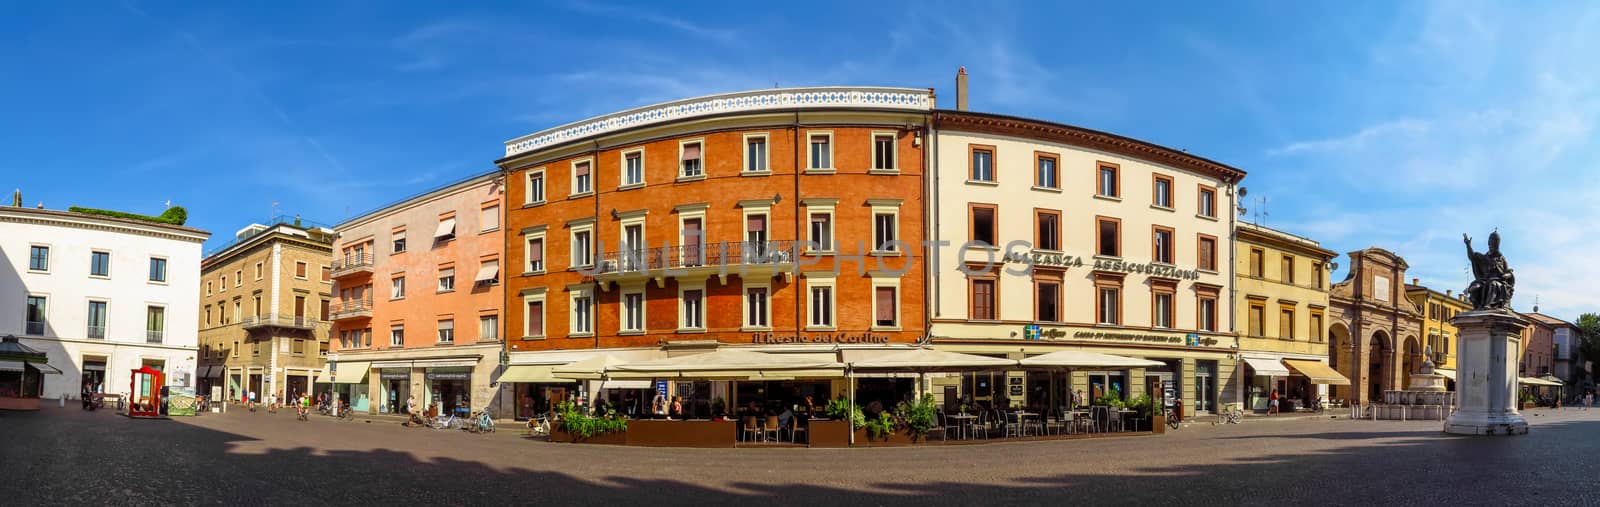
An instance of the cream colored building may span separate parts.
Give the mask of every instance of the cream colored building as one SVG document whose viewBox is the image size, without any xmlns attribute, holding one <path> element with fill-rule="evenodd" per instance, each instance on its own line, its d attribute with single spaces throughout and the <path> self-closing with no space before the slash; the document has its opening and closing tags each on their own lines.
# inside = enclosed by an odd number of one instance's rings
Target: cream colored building
<svg viewBox="0 0 1600 507">
<path fill-rule="evenodd" d="M 298 218 L 268 225 L 253 224 L 236 232 L 236 240 L 207 255 L 201 265 L 199 325 L 200 329 L 199 384 L 202 393 L 210 394 L 212 386 L 222 386 L 224 399 L 239 400 L 244 392 L 256 391 L 259 400 L 266 403 L 269 392 L 281 396 L 314 391 L 328 351 L 329 328 L 328 305 L 333 296 L 329 265 L 333 230 L 303 223 Z"/>
<path fill-rule="evenodd" d="M 1431 348 L 1437 372 L 1448 377 L 1453 390 L 1456 361 L 1455 346 L 1459 337 L 1457 329 L 1451 322 L 1457 314 L 1472 311 L 1471 303 L 1465 300 L 1465 296 L 1448 289 L 1442 293 L 1419 284 L 1419 280 L 1413 279 L 1411 284 L 1406 286 L 1407 297 L 1414 303 L 1423 309 L 1423 332 L 1426 337 L 1424 346 Z"/>
<path fill-rule="evenodd" d="M 1305 405 L 1328 396 L 1328 381 L 1349 381 L 1326 367 L 1329 360 L 1326 316 L 1329 302 L 1328 277 L 1336 252 L 1324 248 L 1316 241 L 1252 223 L 1239 223 L 1236 229 L 1234 279 L 1237 309 L 1235 328 L 1240 331 L 1240 348 L 1244 365 L 1245 407 L 1251 410 L 1267 411 L 1270 392 L 1277 389 L 1286 409 Z"/>
<path fill-rule="evenodd" d="M 1166 367 L 1125 371 L 1074 371 L 1068 379 L 1057 373 L 1017 371 L 938 379 L 933 387 L 936 395 L 948 396 L 951 386 L 961 398 L 982 404 L 1054 408 L 1068 403 L 1068 387 L 1089 397 L 1114 390 L 1127 397 L 1150 393 L 1159 399 L 1165 386 L 1182 399 L 1186 415 L 1213 410 L 1218 402 L 1237 401 L 1237 341 L 1234 335 L 1231 261 L 1235 187 L 1245 172 L 1180 151 L 1115 135 L 1043 121 L 964 111 L 937 111 L 934 116 L 934 175 L 930 180 L 930 223 L 929 294 L 931 342 L 944 350 L 1018 359 L 1064 349 L 1078 349 L 1162 361 Z"/>
</svg>

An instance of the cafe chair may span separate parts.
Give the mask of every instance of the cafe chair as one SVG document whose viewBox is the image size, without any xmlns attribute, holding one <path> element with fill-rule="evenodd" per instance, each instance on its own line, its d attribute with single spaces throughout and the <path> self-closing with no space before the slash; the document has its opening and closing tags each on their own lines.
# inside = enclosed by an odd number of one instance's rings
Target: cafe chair
<svg viewBox="0 0 1600 507">
<path fill-rule="evenodd" d="M 761 429 L 763 441 L 767 441 L 767 435 L 769 432 L 772 436 L 770 440 L 774 442 L 778 441 L 780 427 L 778 416 L 766 416 L 765 423 Z"/>
<path fill-rule="evenodd" d="M 980 437 L 984 439 L 988 439 L 988 434 L 989 412 L 985 411 L 978 411 L 976 415 L 976 419 L 972 419 L 970 424 L 972 433 L 976 437 Z"/>
<path fill-rule="evenodd" d="M 1005 437 L 1019 437 L 1023 436 L 1023 427 L 1020 416 L 1017 412 L 1005 412 L 1005 420 L 1004 433 Z"/>
<path fill-rule="evenodd" d="M 741 439 L 747 442 L 755 441 L 763 437 L 760 429 L 757 425 L 755 416 L 744 416 L 741 422 Z"/>
<path fill-rule="evenodd" d="M 1043 429 L 1045 434 L 1049 434 L 1060 435 L 1065 430 L 1066 426 L 1063 413 L 1059 411 L 1052 411 L 1047 418 L 1043 420 Z"/>
<path fill-rule="evenodd" d="M 789 433 L 791 443 L 798 443 L 797 433 L 807 433 L 807 442 L 809 443 L 808 427 L 800 422 L 798 418 L 790 418 L 787 429 Z"/>
<path fill-rule="evenodd" d="M 959 435 L 961 431 L 959 423 L 951 423 L 952 419 L 947 414 L 940 412 L 938 415 L 938 423 L 940 427 L 942 436 L 947 440 L 950 432 L 953 428 Z"/>
</svg>

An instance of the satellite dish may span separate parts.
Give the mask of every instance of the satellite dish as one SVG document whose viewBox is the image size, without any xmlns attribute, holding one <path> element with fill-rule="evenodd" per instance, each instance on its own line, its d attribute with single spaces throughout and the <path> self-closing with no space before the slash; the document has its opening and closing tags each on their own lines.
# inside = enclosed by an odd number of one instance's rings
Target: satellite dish
<svg viewBox="0 0 1600 507">
<path fill-rule="evenodd" d="M 1339 269 L 1339 265 L 1337 262 L 1333 262 L 1329 264 L 1329 267 L 1330 271 L 1335 271 Z"/>
<path fill-rule="evenodd" d="M 1248 192 L 1246 187 L 1241 186 L 1240 188 L 1239 186 L 1239 196 L 1243 197 L 1247 196 Z"/>
</svg>

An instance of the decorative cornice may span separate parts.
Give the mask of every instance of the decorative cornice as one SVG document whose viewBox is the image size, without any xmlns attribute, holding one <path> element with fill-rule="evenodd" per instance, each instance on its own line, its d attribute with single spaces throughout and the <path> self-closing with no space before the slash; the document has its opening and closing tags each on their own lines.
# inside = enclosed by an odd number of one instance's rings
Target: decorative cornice
<svg viewBox="0 0 1600 507">
<path fill-rule="evenodd" d="M 977 112 L 941 110 L 933 112 L 936 129 L 993 134 L 1034 139 L 1065 144 L 1108 152 L 1209 175 L 1224 181 L 1237 181 L 1247 174 L 1242 170 L 1177 150 L 1113 134 L 1038 120 Z"/>
<path fill-rule="evenodd" d="M 929 112 L 934 106 L 932 89 L 876 87 L 808 87 L 797 88 L 756 90 L 698 97 L 641 107 L 558 126 L 505 142 L 505 158 L 614 132 L 653 125 L 730 113 L 841 109 L 888 110 L 915 112 Z"/>
<path fill-rule="evenodd" d="M 0 209 L 0 222 L 76 228 L 80 229 L 136 235 L 201 244 L 210 236 L 209 232 L 185 227 L 143 223 L 137 221 L 112 217 L 102 217 L 78 213 L 22 208 L 5 207 Z"/>
</svg>

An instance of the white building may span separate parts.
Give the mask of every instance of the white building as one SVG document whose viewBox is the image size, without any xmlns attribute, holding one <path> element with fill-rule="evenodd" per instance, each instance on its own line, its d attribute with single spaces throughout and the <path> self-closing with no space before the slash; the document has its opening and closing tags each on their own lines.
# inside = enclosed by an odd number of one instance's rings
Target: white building
<svg viewBox="0 0 1600 507">
<path fill-rule="evenodd" d="M 193 385 L 196 359 L 201 246 L 210 233 L 193 228 L 82 213 L 0 206 L 0 320 L 0 334 L 17 334 L 23 344 L 48 354 L 50 364 L 64 373 L 45 376 L 43 398 L 77 397 L 84 381 L 98 382 L 105 393 L 129 393 L 131 371 L 147 364 L 168 373 L 168 385 Z"/>
</svg>

